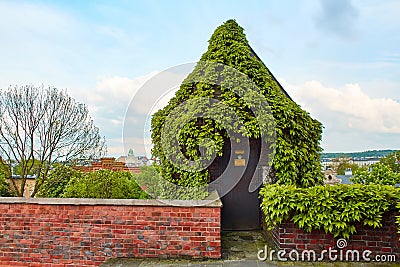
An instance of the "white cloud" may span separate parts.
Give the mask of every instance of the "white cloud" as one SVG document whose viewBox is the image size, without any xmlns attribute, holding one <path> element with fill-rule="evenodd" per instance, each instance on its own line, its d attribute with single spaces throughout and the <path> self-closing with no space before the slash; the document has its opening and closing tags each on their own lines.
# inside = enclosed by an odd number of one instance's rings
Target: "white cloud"
<svg viewBox="0 0 400 267">
<path fill-rule="evenodd" d="M 400 103 L 388 98 L 371 97 L 356 83 L 350 83 L 338 88 L 327 87 L 318 81 L 311 81 L 298 85 L 292 85 L 280 78 L 282 84 L 293 98 L 297 102 L 314 117 L 321 121 L 324 126 L 324 139 L 322 145 L 325 149 L 360 150 L 367 148 L 374 148 L 375 135 L 379 135 L 379 140 L 383 146 L 382 134 L 400 134 Z M 135 107 L 129 107 L 129 112 L 125 114 L 132 98 L 141 86 L 159 72 L 154 71 L 146 75 L 132 79 L 118 76 L 101 79 L 93 90 L 84 93 L 86 100 L 94 110 L 94 116 L 98 122 L 97 124 L 109 139 L 109 154 L 116 156 L 124 153 L 126 149 L 132 148 L 140 154 L 149 154 L 149 150 L 145 152 L 144 139 L 146 144 L 150 143 L 148 129 L 142 129 L 147 115 L 141 111 L 149 110 L 153 112 L 164 105 L 173 95 L 174 91 L 167 92 L 156 100 L 156 91 L 147 89 L 145 93 L 146 98 L 136 103 Z M 124 141 L 122 137 L 124 120 L 126 129 Z M 354 145 L 354 149 L 350 148 Z"/>
<path fill-rule="evenodd" d="M 144 155 L 151 158 L 151 152 L 152 144 L 150 138 L 139 138 L 141 137 L 133 138 L 125 138 L 125 140 L 121 137 L 119 138 L 111 138 L 107 139 L 107 152 L 109 156 L 117 157 L 123 155 L 127 155 L 130 149 L 133 148 L 135 155 L 139 156 Z"/>
<path fill-rule="evenodd" d="M 132 78 L 118 76 L 106 77 L 101 78 L 92 90 L 82 90 L 75 94 L 80 101 L 87 104 L 92 115 L 97 125 L 108 141 L 108 153 L 114 155 L 120 155 L 124 153 L 122 142 L 128 142 L 128 147 L 144 154 L 149 154 L 143 146 L 143 138 L 149 142 L 148 136 L 150 137 L 148 116 L 166 105 L 190 70 L 190 65 L 185 65 L 181 68 L 182 65 L 162 72 L 154 71 L 140 77 Z M 122 135 L 124 131 L 124 140 L 122 140 Z M 134 139 L 134 143 L 129 142 Z"/>
<path fill-rule="evenodd" d="M 287 88 L 291 88 L 291 93 L 294 99 L 300 103 L 304 108 L 318 118 L 322 119 L 330 126 L 361 130 L 368 133 L 400 133 L 400 104 L 394 100 L 389 98 L 372 98 L 365 93 L 357 83 L 351 84 L 347 84 L 340 88 L 330 88 L 317 81 L 310 81 L 298 86 L 289 85 L 285 82 L 283 82 Z M 331 122 L 335 121 L 335 116 L 346 119 L 342 123 L 335 125 L 330 125 Z"/>
<path fill-rule="evenodd" d="M 98 119 L 105 119 L 115 125 L 122 125 L 126 111 L 131 100 L 137 92 L 143 85 L 147 81 L 156 74 L 159 72 L 153 71 L 148 74 L 134 78 L 120 77 L 121 76 L 104 77 L 99 80 L 94 88 L 90 90 L 83 90 L 74 93 L 80 101 L 87 104 L 92 115 Z M 102 128 L 106 128 L 108 125 L 98 125 Z"/>
<path fill-rule="evenodd" d="M 116 126 L 121 125 L 122 125 L 122 121 L 120 120 L 113 119 L 112 118 L 111 123 Z"/>
<path fill-rule="evenodd" d="M 124 154 L 122 135 L 125 116 L 126 112 L 131 100 L 140 88 L 152 77 L 158 73 L 156 70 L 145 75 L 135 78 L 131 78 L 116 76 L 101 78 L 93 89 L 89 90 L 81 90 L 81 92 L 75 94 L 80 101 L 88 105 L 91 115 L 94 119 L 97 125 L 105 136 L 108 144 L 108 154 L 115 156 Z M 142 130 L 137 132 L 143 132 L 143 128 Z M 146 104 L 151 105 L 151 103 Z"/>
<path fill-rule="evenodd" d="M 90 91 L 85 94 L 85 98 L 90 102 L 95 103 L 102 103 L 106 102 L 119 103 L 123 102 L 126 103 L 125 108 L 128 106 L 129 102 L 135 94 L 143 84 L 156 74 L 159 72 L 154 71 L 146 75 L 134 78 L 130 78 L 117 76 L 109 77 L 103 77 L 98 81 L 94 90 Z"/>
</svg>

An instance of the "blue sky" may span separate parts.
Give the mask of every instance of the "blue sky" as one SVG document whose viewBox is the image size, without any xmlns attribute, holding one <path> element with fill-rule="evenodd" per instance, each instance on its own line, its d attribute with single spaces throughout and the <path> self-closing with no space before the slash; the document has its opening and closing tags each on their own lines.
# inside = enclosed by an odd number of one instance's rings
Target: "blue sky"
<svg viewBox="0 0 400 267">
<path fill-rule="evenodd" d="M 122 133 L 125 112 L 133 95 L 146 80 L 166 68 L 184 63 L 197 61 L 207 48 L 208 41 L 215 28 L 232 17 L 243 27 L 251 45 L 293 98 L 314 117 L 320 120 L 325 126 L 322 145 L 326 152 L 345 151 L 361 151 L 371 149 L 400 149 L 400 36 L 399 1 L 340 0 L 270 1 L 6 1 L 0 1 L 0 88 L 29 83 L 51 85 L 62 89 L 66 88 L 72 96 L 88 105 L 92 116 L 108 141 L 109 155 L 116 156 L 123 154 Z M 137 154 L 144 153 L 138 149 Z"/>
</svg>

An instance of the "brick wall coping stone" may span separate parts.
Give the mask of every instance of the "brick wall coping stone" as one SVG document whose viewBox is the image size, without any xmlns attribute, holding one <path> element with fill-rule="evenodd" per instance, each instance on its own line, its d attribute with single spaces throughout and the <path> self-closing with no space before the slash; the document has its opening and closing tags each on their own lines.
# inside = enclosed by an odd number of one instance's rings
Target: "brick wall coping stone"
<svg viewBox="0 0 400 267">
<path fill-rule="evenodd" d="M 102 199 L 80 198 L 37 198 L 15 197 L 0 197 L 0 204 L 28 204 L 51 205 L 105 205 L 132 206 L 171 206 L 192 207 L 196 206 L 209 207 L 222 207 L 222 203 L 216 191 L 213 191 L 208 197 L 203 200 L 170 200 L 148 199 Z"/>
</svg>

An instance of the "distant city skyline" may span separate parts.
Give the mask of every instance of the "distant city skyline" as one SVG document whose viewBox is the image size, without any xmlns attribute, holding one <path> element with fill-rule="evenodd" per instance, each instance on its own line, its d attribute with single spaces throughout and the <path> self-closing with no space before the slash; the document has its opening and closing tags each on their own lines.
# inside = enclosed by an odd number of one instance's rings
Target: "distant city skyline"
<svg viewBox="0 0 400 267">
<path fill-rule="evenodd" d="M 294 100 L 325 126 L 321 145 L 325 152 L 347 152 L 380 149 L 400 149 L 400 43 L 398 11 L 400 7 L 400 1 L 344 0 L 329 1 L 317 0 L 293 1 L 139 1 L 56 1 L 41 0 L 27 1 L 12 1 L 0 1 L 1 40 L 0 45 L 0 88 L 6 88 L 11 85 L 42 84 L 64 89 L 77 100 L 88 105 L 92 117 L 108 142 L 108 155 L 117 157 L 129 153 L 123 149 L 122 136 L 124 117 L 131 99 L 145 81 L 169 67 L 188 62 L 196 62 L 207 49 L 208 41 L 215 28 L 233 17 L 244 29 L 248 40 L 255 51 Z M 145 155 L 145 151 L 138 150 L 134 145 L 135 155 Z M 143 135 L 137 135 L 137 144 L 143 143 Z"/>
</svg>

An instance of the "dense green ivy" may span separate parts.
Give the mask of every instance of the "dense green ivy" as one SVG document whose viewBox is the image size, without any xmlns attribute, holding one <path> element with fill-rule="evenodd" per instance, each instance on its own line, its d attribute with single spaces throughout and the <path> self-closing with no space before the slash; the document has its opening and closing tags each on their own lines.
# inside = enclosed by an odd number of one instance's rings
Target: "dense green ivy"
<svg viewBox="0 0 400 267">
<path fill-rule="evenodd" d="M 396 216 L 396 222 L 398 226 L 397 232 L 400 233 L 400 216 Z M 400 201 L 396 204 L 396 208 L 400 211 Z"/>
<path fill-rule="evenodd" d="M 264 213 L 266 226 L 270 230 L 275 226 L 286 220 L 292 221 L 299 227 L 309 232 L 315 229 L 321 229 L 328 233 L 332 233 L 336 237 L 348 238 L 352 234 L 356 232 L 355 225 L 360 222 L 365 225 L 371 226 L 375 228 L 382 226 L 382 216 L 384 212 L 397 204 L 397 208 L 400 208 L 398 203 L 400 196 L 400 190 L 392 186 L 384 185 L 368 185 L 354 184 L 352 185 L 316 186 L 308 188 L 299 188 L 289 185 L 268 185 L 262 188 L 260 192 L 262 199 L 261 207 Z M 396 221 L 400 225 L 400 218 Z"/>
<path fill-rule="evenodd" d="M 260 137 L 260 128 L 271 126 L 267 121 L 262 126 L 250 109 L 247 99 L 240 97 L 238 93 L 241 89 L 239 80 L 243 79 L 226 68 L 221 69 L 217 66 L 200 64 L 203 62 L 211 62 L 223 64 L 237 70 L 248 77 L 253 84 L 257 86 L 267 101 L 275 122 L 276 140 L 275 147 L 269 147 L 275 150 L 272 166 L 275 170 L 278 183 L 307 187 L 322 183 L 322 175 L 320 171 L 320 157 L 321 149 L 319 143 L 321 139 L 322 129 L 321 123 L 314 119 L 298 105 L 284 94 L 279 85 L 267 68 L 253 52 L 241 27 L 233 20 L 229 20 L 216 29 L 210 40 L 207 52 L 203 54 L 198 64 L 193 71 L 186 79 L 166 107 L 153 114 L 151 125 L 153 146 L 152 154 L 158 159 L 156 163 L 160 170 L 163 177 L 170 181 L 182 186 L 205 186 L 209 181 L 210 175 L 207 169 L 195 171 L 191 171 L 180 168 L 172 163 L 163 146 L 163 131 L 169 115 L 182 103 L 189 100 L 202 97 L 215 98 L 227 105 L 236 113 L 242 124 L 237 123 L 227 126 L 223 123 L 224 114 L 220 114 L 221 121 L 207 118 L 190 120 L 182 114 L 182 118 L 178 118 L 184 125 L 180 131 L 176 143 L 170 143 L 171 146 L 178 146 L 187 159 L 194 161 L 203 156 L 198 149 L 202 146 L 206 147 L 205 158 L 211 158 L 211 147 L 215 149 L 217 155 L 222 155 L 223 144 L 227 137 L 227 130 L 249 137 Z M 221 86 L 215 86 L 215 81 L 225 81 Z M 197 82 L 200 78 L 209 82 Z M 204 105 L 198 108 L 204 110 Z M 205 144 L 201 142 L 208 140 Z"/>
</svg>

